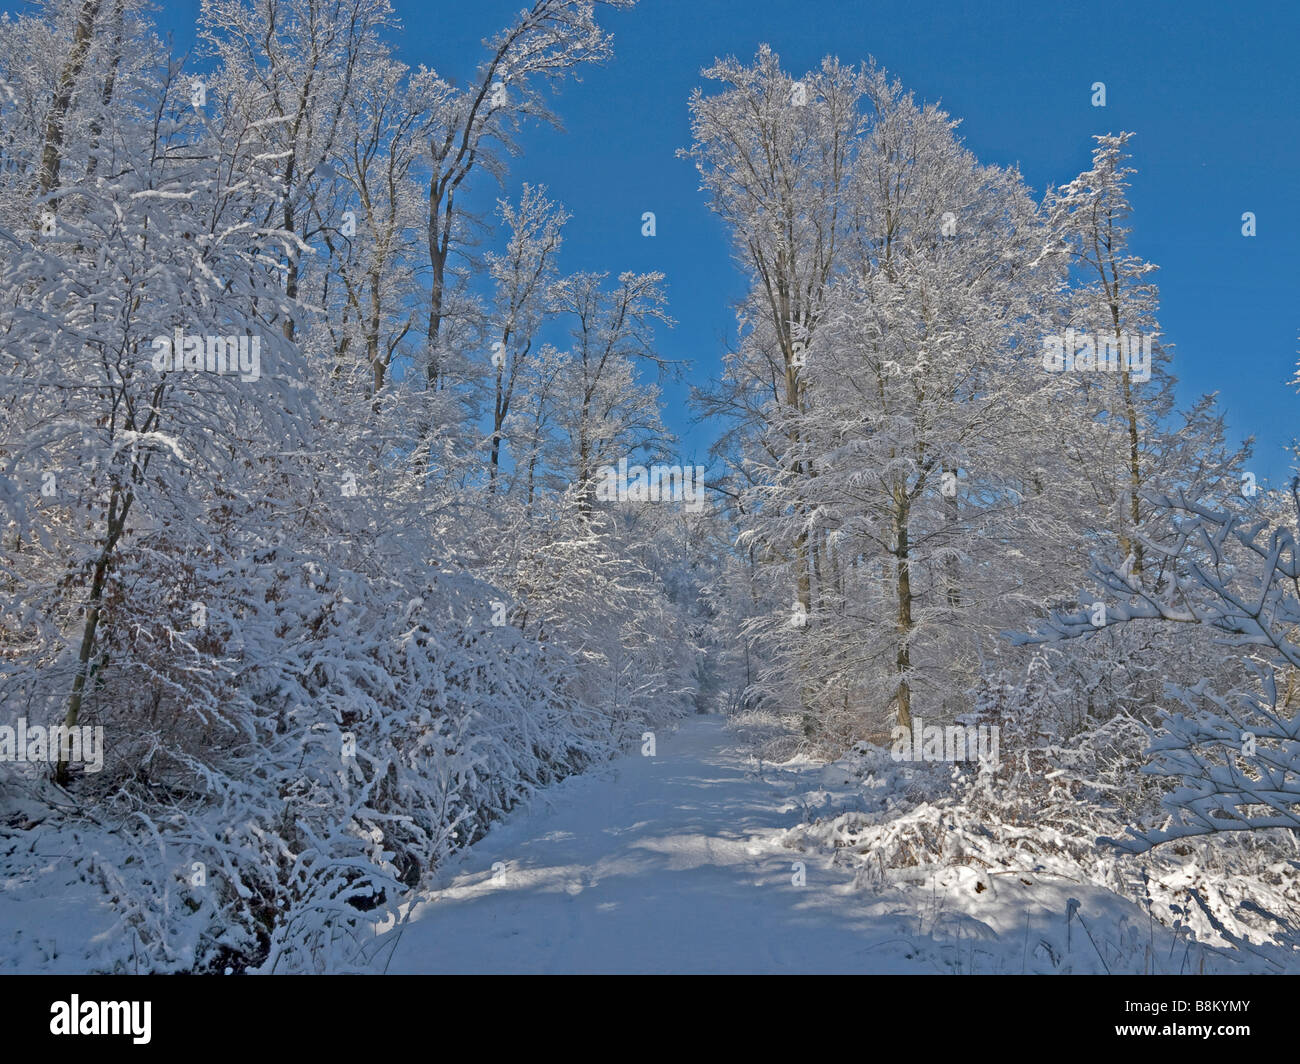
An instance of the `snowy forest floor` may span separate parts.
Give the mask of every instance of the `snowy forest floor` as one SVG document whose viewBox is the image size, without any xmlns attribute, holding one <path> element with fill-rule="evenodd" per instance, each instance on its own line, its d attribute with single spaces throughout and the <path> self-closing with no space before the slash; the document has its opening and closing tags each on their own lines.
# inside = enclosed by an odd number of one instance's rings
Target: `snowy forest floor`
<svg viewBox="0 0 1300 1064">
<path fill-rule="evenodd" d="M 375 967 L 394 973 L 469 972 L 578 973 L 839 973 L 1232 972 L 1255 967 L 1230 951 L 1204 949 L 1155 922 L 1142 907 L 1097 884 L 1031 869 L 991 873 L 964 864 L 890 871 L 882 881 L 868 882 L 830 846 L 818 845 L 808 822 L 842 814 L 860 803 L 861 786 L 831 766 L 797 760 L 778 766 L 756 762 L 718 716 L 699 716 L 658 739 L 657 757 L 629 756 L 598 772 L 570 778 L 497 827 L 443 871 L 437 887 L 405 910 L 406 925 L 381 936 Z"/>
<path fill-rule="evenodd" d="M 712 715 L 689 717 L 673 732 L 659 731 L 655 757 L 631 754 L 543 789 L 401 901 L 398 913 L 379 907 L 348 934 L 350 959 L 320 953 L 305 939 L 309 970 L 421 973 L 1231 973 L 1295 971 L 1295 953 L 1268 946 L 1229 947 L 1188 900 L 1199 891 L 1237 935 L 1256 895 L 1279 913 L 1293 907 L 1293 871 L 1262 879 L 1259 868 L 1213 842 L 1153 860 L 1115 854 L 1095 840 L 1094 824 L 1111 825 L 1082 806 L 1035 804 L 1028 818 L 1006 816 L 1013 804 L 972 800 L 970 791 L 954 790 L 950 765 L 898 764 L 878 747 L 830 764 L 800 757 L 778 764 L 757 759 L 745 732 Z M 132 910 L 122 909 L 122 876 L 132 861 L 118 836 L 92 824 L 49 820 L 11 831 L 0 846 L 0 970 L 14 972 L 150 971 L 137 957 Z M 1070 828 L 1060 809 L 1078 811 Z"/>
</svg>

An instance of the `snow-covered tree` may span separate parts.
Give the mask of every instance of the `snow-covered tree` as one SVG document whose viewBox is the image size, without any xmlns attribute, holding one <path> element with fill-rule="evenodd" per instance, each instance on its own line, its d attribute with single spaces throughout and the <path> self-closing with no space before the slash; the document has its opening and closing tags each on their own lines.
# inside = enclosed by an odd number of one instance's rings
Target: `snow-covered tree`
<svg viewBox="0 0 1300 1064">
<path fill-rule="evenodd" d="M 1295 591 L 1300 569 L 1295 542 L 1300 503 L 1293 484 L 1291 516 L 1282 525 L 1208 505 L 1183 495 L 1148 494 L 1142 501 L 1167 519 L 1167 530 L 1160 538 L 1144 537 L 1143 549 L 1151 568 L 1160 567 L 1161 579 L 1153 588 L 1129 567 L 1099 566 L 1095 577 L 1113 605 L 1108 611 L 1107 626 L 1149 623 L 1205 630 L 1242 659 L 1245 668 L 1227 676 L 1219 671 L 1190 682 L 1170 682 L 1167 687 L 1177 706 L 1166 711 L 1151 744 L 1146 772 L 1178 781 L 1165 799 L 1175 816 L 1161 829 L 1138 832 L 1123 844 L 1137 852 L 1170 840 L 1227 831 L 1300 828 L 1300 710 L 1296 679 L 1300 663 L 1300 599 Z M 1089 616 L 1058 613 L 1038 634 L 1021 638 L 1028 642 L 1082 638 L 1096 629 Z"/>
<path fill-rule="evenodd" d="M 525 185 L 518 206 L 501 200 L 498 207 L 509 235 L 505 252 L 487 259 L 495 287 L 489 332 L 492 348 L 491 362 L 494 385 L 490 447 L 490 468 L 491 488 L 496 488 L 506 424 L 517 389 L 541 327 L 551 309 L 552 287 L 559 277 L 555 259 L 562 242 L 562 230 L 568 215 L 545 196 L 545 189 Z"/>
</svg>

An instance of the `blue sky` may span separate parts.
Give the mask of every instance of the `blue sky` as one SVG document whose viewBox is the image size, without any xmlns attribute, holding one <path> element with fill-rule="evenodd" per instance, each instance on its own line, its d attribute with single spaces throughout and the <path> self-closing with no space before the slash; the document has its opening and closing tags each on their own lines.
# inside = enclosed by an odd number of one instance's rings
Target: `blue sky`
<svg viewBox="0 0 1300 1064">
<path fill-rule="evenodd" d="M 701 68 L 723 53 L 749 59 L 767 41 L 793 73 L 815 67 L 826 53 L 854 62 L 872 55 L 908 88 L 963 120 L 959 133 L 981 162 L 1018 165 L 1035 193 L 1070 179 L 1088 163 L 1093 134 L 1133 130 L 1133 251 L 1160 266 L 1162 340 L 1172 345 L 1181 401 L 1217 390 L 1234 440 L 1253 433 L 1259 439 L 1252 468 L 1262 480 L 1285 477 L 1300 398 L 1289 384 L 1300 349 L 1294 195 L 1300 188 L 1300 6 L 1292 2 L 995 3 L 760 0 L 643 0 L 637 9 L 603 16 L 616 38 L 614 60 L 564 87 L 556 105 L 568 131 L 529 130 L 508 179 L 512 196 L 524 180 L 544 184 L 572 213 L 561 263 L 565 269 L 664 271 L 676 328 L 660 332 L 663 354 L 693 362 L 692 381 L 713 377 L 735 325 L 733 305 L 743 290 L 722 227 L 709 211 L 692 166 L 675 152 L 689 143 L 687 101 Z M 395 41 L 402 59 L 459 79 L 470 76 L 482 54 L 479 41 L 503 26 L 524 0 L 480 0 L 458 4 L 392 0 L 407 29 Z M 666 388 L 668 422 L 683 438 L 683 460 L 704 460 L 714 428 L 689 425 L 685 384 Z M 166 3 L 158 21 L 182 50 L 192 44 L 198 0 Z M 480 207 L 499 194 L 483 175 L 475 192 Z M 641 236 L 642 212 L 656 212 L 657 236 Z M 1094 81 L 1106 83 L 1107 106 L 1091 106 Z M 1245 210 L 1256 214 L 1257 236 L 1240 234 Z"/>
</svg>

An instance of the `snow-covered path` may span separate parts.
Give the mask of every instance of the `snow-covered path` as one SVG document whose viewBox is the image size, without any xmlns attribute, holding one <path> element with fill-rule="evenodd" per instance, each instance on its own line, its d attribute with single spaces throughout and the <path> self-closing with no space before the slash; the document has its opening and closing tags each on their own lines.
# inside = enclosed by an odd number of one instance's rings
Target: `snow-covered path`
<svg viewBox="0 0 1300 1064">
<path fill-rule="evenodd" d="M 862 894 L 850 890 L 851 872 L 834 867 L 823 855 L 798 853 L 780 846 L 775 836 L 800 820 L 788 773 L 765 771 L 763 780 L 717 716 L 689 718 L 674 734 L 658 735 L 657 757 L 626 757 L 604 772 L 570 779 L 545 793 L 550 805 L 513 816 L 467 851 L 444 877 L 443 888 L 425 896 L 392 952 L 388 972 L 547 972 L 551 973 L 935 971 L 931 965 L 907 961 L 897 918 L 868 917 Z M 806 861 L 806 886 L 793 885 L 794 861 Z M 387 946 L 379 954 L 381 966 L 390 956 Z"/>
</svg>

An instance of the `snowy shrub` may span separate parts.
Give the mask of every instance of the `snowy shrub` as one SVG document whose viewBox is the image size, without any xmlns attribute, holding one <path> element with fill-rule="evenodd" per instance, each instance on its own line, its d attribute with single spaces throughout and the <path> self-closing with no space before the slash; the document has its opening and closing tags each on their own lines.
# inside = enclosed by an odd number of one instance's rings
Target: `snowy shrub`
<svg viewBox="0 0 1300 1064">
<path fill-rule="evenodd" d="M 397 62 L 384 42 L 394 15 L 385 0 L 363 0 L 324 37 L 303 30 L 340 14 L 297 1 L 215 0 L 199 16 L 203 70 L 185 73 L 131 2 L 77 20 L 57 1 L 0 24 L 0 76 L 25 92 L 0 99 L 6 131 L 0 200 L 0 723 L 103 728 L 103 771 L 84 773 L 73 763 L 0 765 L 1 875 L 37 895 L 52 876 L 111 905 L 116 922 L 87 964 L 118 971 L 333 970 L 363 962 L 373 926 L 429 873 L 542 787 L 614 754 L 646 727 L 665 727 L 693 705 L 702 655 L 689 634 L 689 605 L 672 601 L 665 528 L 637 526 L 591 508 L 590 472 L 608 456 L 568 445 L 602 438 L 604 448 L 642 449 L 661 427 L 633 363 L 655 361 L 650 322 L 666 321 L 659 275 L 556 274 L 553 255 L 564 218 L 538 191 L 504 213 L 508 239 L 475 293 L 456 264 L 468 234 L 451 193 L 476 165 L 498 177 L 511 144 L 504 111 L 479 109 L 473 92 Z M 508 29 L 513 88 L 545 116 L 539 82 L 609 52 L 589 5 L 543 2 Z M 506 337 L 511 386 L 498 392 L 489 453 L 479 432 L 482 369 L 475 353 L 489 328 Z M 576 323 L 574 349 L 541 359 L 536 330 L 561 316 Z M 228 338 L 261 358 L 255 373 L 220 372 Z M 440 243 L 427 240 L 428 218 L 445 227 Z M 66 856 L 42 865 L 47 844 Z"/>
<path fill-rule="evenodd" d="M 1167 560 L 1164 580 L 1149 588 L 1127 571 L 1101 566 L 1097 582 L 1116 603 L 1109 612 L 1111 625 L 1152 622 L 1212 633 L 1217 642 L 1241 654 L 1245 671 L 1209 676 L 1193 683 L 1168 683 L 1167 690 L 1185 712 L 1166 711 L 1145 772 L 1181 783 L 1167 798 L 1175 822 L 1158 830 L 1139 830 L 1126 846 L 1139 852 L 1171 840 L 1225 832 L 1300 828 L 1300 715 L 1292 709 L 1290 693 L 1300 654 L 1292 636 L 1300 614 L 1294 583 L 1300 575 L 1293 528 L 1209 507 L 1180 495 L 1151 497 L 1151 503 L 1172 517 L 1164 537 L 1146 539 L 1148 554 Z M 1079 615 L 1057 615 L 1035 641 L 1080 638 L 1090 630 Z"/>
</svg>

